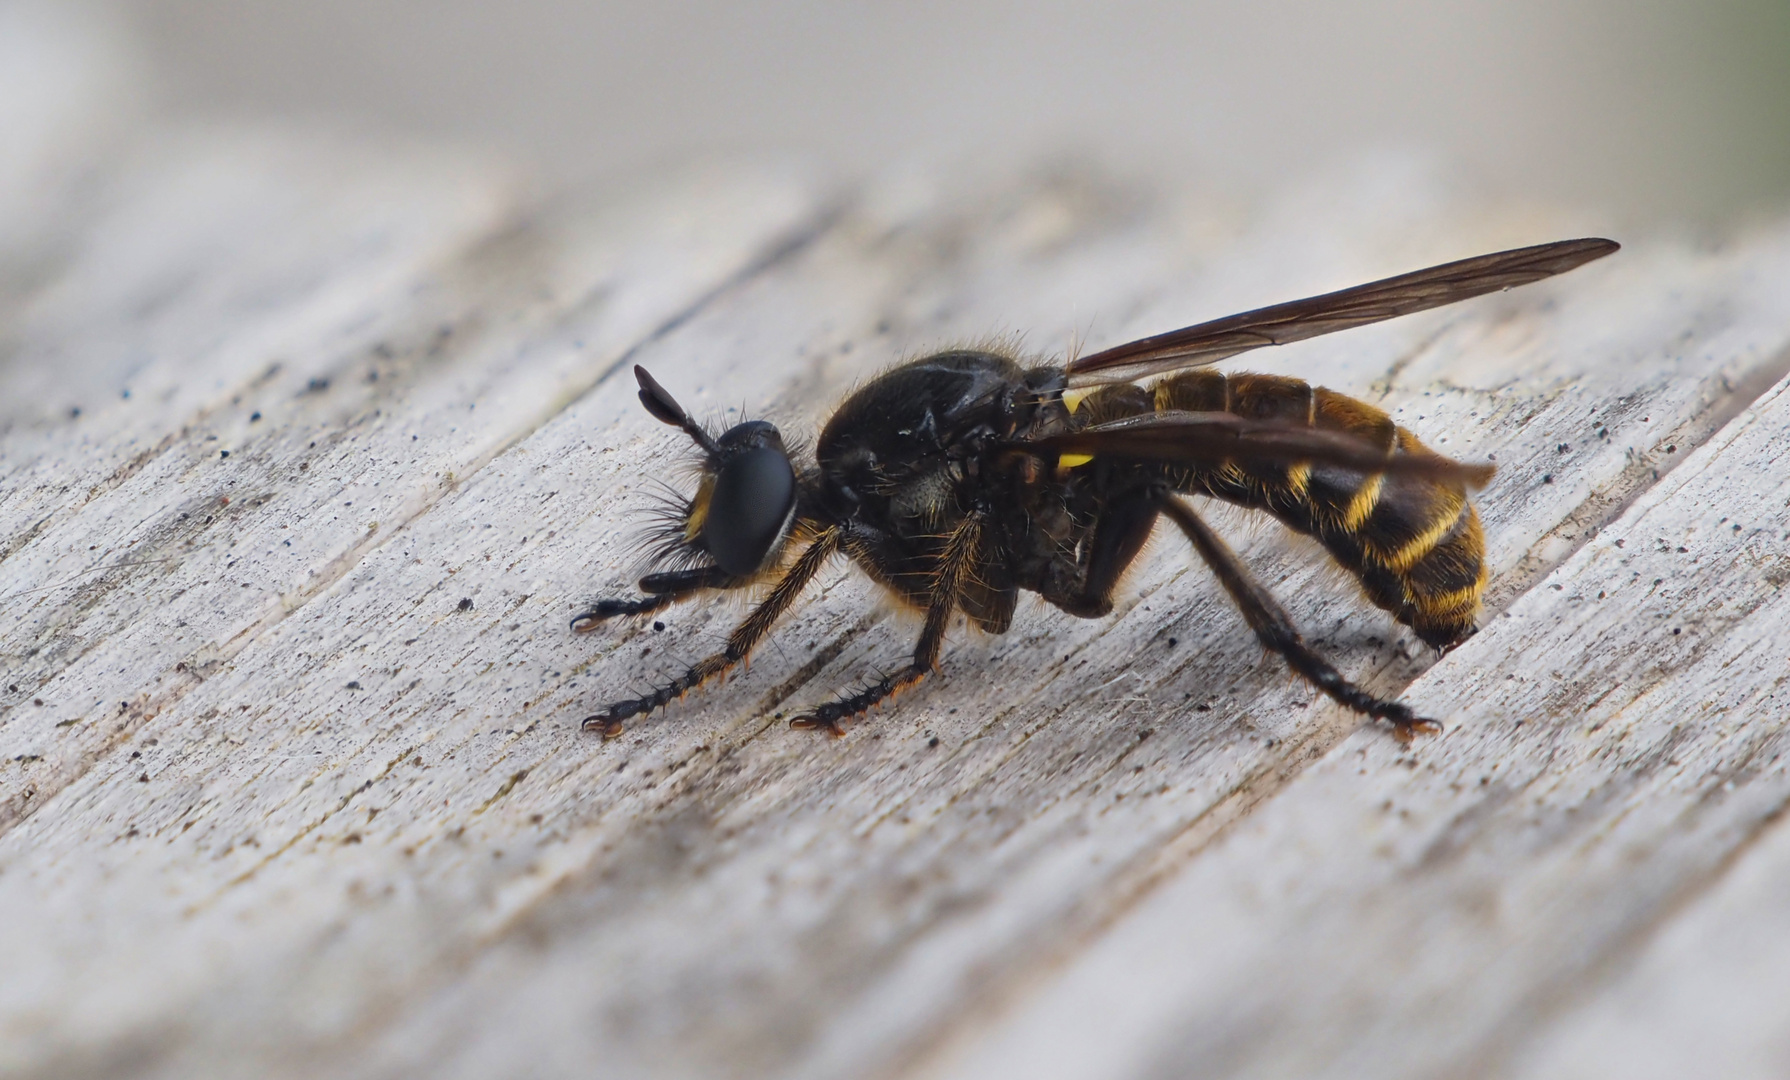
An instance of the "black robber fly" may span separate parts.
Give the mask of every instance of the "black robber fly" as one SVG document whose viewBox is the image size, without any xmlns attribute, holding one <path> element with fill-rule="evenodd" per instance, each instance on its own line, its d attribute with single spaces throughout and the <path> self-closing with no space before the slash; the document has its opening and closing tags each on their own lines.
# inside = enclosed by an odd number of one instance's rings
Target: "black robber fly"
<svg viewBox="0 0 1790 1080">
<path fill-rule="evenodd" d="M 1163 516 L 1182 532 L 1225 588 L 1260 641 L 1319 689 L 1353 711 L 1390 722 L 1402 738 L 1440 726 L 1356 686 L 1304 641 L 1284 610 L 1182 497 L 1197 494 L 1260 510 L 1319 541 L 1360 583 L 1368 599 L 1439 650 L 1471 635 L 1486 579 L 1483 533 L 1466 490 L 1490 479 L 1493 467 L 1443 458 L 1370 404 L 1293 378 L 1212 372 L 1203 366 L 1258 347 L 1283 344 L 1452 303 L 1559 274 L 1618 250 L 1609 239 L 1574 239 L 1486 255 L 1148 337 L 1059 365 L 1025 366 L 1014 356 L 986 348 L 946 350 L 896 366 L 849 396 L 828 420 L 809 460 L 794 460 L 774 425 L 745 422 L 717 436 L 692 419 L 650 374 L 636 366 L 640 401 L 653 416 L 686 432 L 703 455 L 697 492 L 669 508 L 654 571 L 638 581 L 643 597 L 603 600 L 571 622 L 582 633 L 614 617 L 645 615 L 703 592 L 763 587 L 763 596 L 717 652 L 642 696 L 614 702 L 583 725 L 613 738 L 628 719 L 661 707 L 743 662 L 830 559 L 843 554 L 925 621 L 910 661 L 896 672 L 791 721 L 796 727 L 842 733 L 842 723 L 920 681 L 938 665 L 948 623 L 957 611 L 991 634 L 1008 630 L 1020 591 L 1031 591 L 1070 615 L 1093 618 L 1111 611 L 1116 584 Z"/>
</svg>

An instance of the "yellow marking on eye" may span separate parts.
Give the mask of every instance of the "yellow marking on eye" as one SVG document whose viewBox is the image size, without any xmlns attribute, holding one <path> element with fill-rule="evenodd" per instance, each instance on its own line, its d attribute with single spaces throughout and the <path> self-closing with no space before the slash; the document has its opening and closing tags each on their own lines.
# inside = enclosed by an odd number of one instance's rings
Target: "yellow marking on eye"
<svg viewBox="0 0 1790 1080">
<path fill-rule="evenodd" d="M 1404 573 L 1430 553 L 1455 526 L 1466 509 L 1464 504 L 1453 517 L 1441 515 L 1420 534 L 1386 557 L 1385 566 L 1397 573 Z"/>
<path fill-rule="evenodd" d="M 685 538 L 686 542 L 694 542 L 700 534 L 705 523 L 714 488 L 715 480 L 712 475 L 704 475 L 697 493 L 692 502 L 692 507 L 686 523 Z"/>
<path fill-rule="evenodd" d="M 1358 530 L 1371 514 L 1377 505 L 1381 494 L 1383 482 L 1383 474 L 1375 474 L 1365 479 L 1351 499 L 1342 516 L 1343 531 L 1352 532 Z"/>
<path fill-rule="evenodd" d="M 1068 412 L 1072 415 L 1076 412 L 1082 401 L 1090 394 L 1094 392 L 1094 388 L 1086 389 L 1064 389 L 1061 398 Z"/>
</svg>

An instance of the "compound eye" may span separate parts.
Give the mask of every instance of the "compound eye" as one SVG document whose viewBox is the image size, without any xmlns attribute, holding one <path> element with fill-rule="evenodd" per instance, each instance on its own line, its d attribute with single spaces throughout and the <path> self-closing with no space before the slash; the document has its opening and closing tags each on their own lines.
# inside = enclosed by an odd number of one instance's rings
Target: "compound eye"
<svg viewBox="0 0 1790 1080">
<path fill-rule="evenodd" d="M 795 503 L 795 479 L 789 459 L 780 447 L 760 446 L 732 454 L 717 474 L 702 530 L 703 543 L 721 569 L 736 577 L 749 577 L 757 571 L 786 529 Z"/>
</svg>

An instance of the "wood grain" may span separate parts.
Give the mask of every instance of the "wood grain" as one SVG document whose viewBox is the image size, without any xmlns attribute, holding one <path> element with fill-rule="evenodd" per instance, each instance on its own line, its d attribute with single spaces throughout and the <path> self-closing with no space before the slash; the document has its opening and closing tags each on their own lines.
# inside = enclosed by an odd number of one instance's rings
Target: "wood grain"
<svg viewBox="0 0 1790 1080">
<path fill-rule="evenodd" d="M 699 415 L 765 415 L 809 437 L 849 386 L 913 350 L 1025 330 L 1024 348 L 1060 354 L 1471 253 L 1598 229 L 1575 216 L 1473 202 L 1394 162 L 1319 178 L 1244 204 L 1068 168 L 889 176 L 846 190 L 778 165 L 727 163 L 668 172 L 545 206 L 517 198 L 492 169 L 300 139 L 186 134 L 118 158 L 104 213 L 69 210 L 57 271 L 8 295 L 0 511 L 0 1066 L 20 1075 L 910 1075 L 1522 1071 L 1579 1051 L 1624 965 L 1774 822 L 1782 797 L 1771 714 L 1785 512 L 1765 448 L 1781 438 L 1790 342 L 1790 230 L 1761 229 L 1716 250 L 1633 237 L 1622 255 L 1554 282 L 1280 351 L 1260 363 L 1379 402 L 1442 451 L 1500 464 L 1481 502 L 1494 574 L 1487 629 L 1436 665 L 1307 548 L 1233 513 L 1218 524 L 1346 672 L 1450 720 L 1450 733 L 1405 753 L 1264 659 L 1217 588 L 1165 533 L 1108 620 L 1079 622 L 1033 607 L 999 640 L 953 631 L 942 676 L 839 741 L 792 733 L 780 718 L 898 660 L 917 631 L 842 565 L 827 573 L 747 672 L 606 743 L 578 732 L 577 718 L 710 650 L 740 609 L 694 603 L 647 623 L 574 638 L 565 622 L 588 598 L 628 588 L 638 510 L 655 482 L 681 483 L 679 438 L 640 410 L 624 368 L 641 362 Z"/>
</svg>

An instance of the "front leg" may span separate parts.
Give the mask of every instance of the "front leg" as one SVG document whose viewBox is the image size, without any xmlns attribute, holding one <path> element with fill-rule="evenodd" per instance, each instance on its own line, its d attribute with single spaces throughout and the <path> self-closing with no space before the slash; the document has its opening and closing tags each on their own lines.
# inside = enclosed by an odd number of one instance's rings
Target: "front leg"
<svg viewBox="0 0 1790 1080">
<path fill-rule="evenodd" d="M 973 564 L 980 536 L 981 522 L 979 515 L 970 515 L 948 538 L 929 592 L 926 620 L 910 664 L 905 668 L 856 693 L 826 704 L 791 721 L 792 727 L 808 730 L 823 730 L 834 736 L 842 736 L 841 722 L 864 712 L 886 699 L 917 683 L 937 667 L 949 618 L 956 607 L 960 586 Z"/>
<path fill-rule="evenodd" d="M 587 633 L 597 628 L 600 623 L 614 617 L 650 614 L 704 589 L 723 589 L 743 584 L 716 567 L 705 567 L 690 570 L 651 574 L 638 582 L 646 596 L 635 599 L 607 599 L 599 601 L 591 608 L 572 618 L 571 629 L 577 633 Z"/>
<path fill-rule="evenodd" d="M 640 697 L 612 703 L 601 713 L 585 718 L 582 723 L 583 730 L 600 732 L 607 740 L 621 734 L 625 720 L 663 706 L 746 660 L 755 646 L 768 634 L 772 626 L 790 606 L 838 547 L 839 529 L 829 528 L 820 533 L 763 600 L 731 634 L 723 651 L 709 656 L 676 678 Z"/>
</svg>

